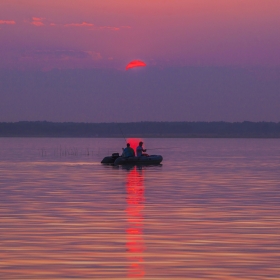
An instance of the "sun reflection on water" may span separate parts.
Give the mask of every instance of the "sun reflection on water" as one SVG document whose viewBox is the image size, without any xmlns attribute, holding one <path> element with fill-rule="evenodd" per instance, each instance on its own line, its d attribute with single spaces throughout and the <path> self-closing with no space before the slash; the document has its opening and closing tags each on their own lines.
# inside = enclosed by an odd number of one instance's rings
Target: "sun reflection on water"
<svg viewBox="0 0 280 280">
<path fill-rule="evenodd" d="M 141 278 L 145 276 L 145 271 L 143 261 L 143 253 L 145 248 L 143 236 L 143 212 L 145 199 L 144 194 L 145 190 L 144 185 L 144 171 L 139 167 L 134 166 L 127 175 L 126 189 L 127 193 L 127 206 L 126 210 L 127 216 L 128 227 L 126 231 L 127 233 L 127 240 L 126 244 L 128 255 L 127 257 L 130 264 L 128 271 L 128 277 L 133 278 Z"/>
</svg>

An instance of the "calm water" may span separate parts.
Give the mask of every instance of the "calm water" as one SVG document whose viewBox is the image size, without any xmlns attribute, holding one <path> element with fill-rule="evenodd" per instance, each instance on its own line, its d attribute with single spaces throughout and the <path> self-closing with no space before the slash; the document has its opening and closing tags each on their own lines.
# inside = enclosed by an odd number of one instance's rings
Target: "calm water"
<svg viewBox="0 0 280 280">
<path fill-rule="evenodd" d="M 113 152 L 119 152 L 125 143 L 123 139 L 45 139 L 0 138 L 0 279 L 188 279 L 280 279 L 280 140 L 234 139 L 144 139 L 144 143 L 150 154 L 161 154 L 164 158 L 162 166 L 123 168 L 100 165 L 101 158 Z"/>
</svg>

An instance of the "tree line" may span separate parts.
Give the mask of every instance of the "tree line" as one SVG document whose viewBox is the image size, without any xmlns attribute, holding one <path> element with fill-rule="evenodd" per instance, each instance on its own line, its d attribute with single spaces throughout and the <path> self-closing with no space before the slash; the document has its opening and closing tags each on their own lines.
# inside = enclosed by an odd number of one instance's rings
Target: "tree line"
<svg viewBox="0 0 280 280">
<path fill-rule="evenodd" d="M 135 137 L 176 138 L 180 137 L 185 138 L 280 138 L 280 122 L 251 122 L 247 121 L 241 122 L 157 122 L 141 122 L 119 123 L 84 123 L 68 122 L 24 121 L 18 122 L 0 122 L 0 137 L 105 137 L 126 137 Z"/>
</svg>

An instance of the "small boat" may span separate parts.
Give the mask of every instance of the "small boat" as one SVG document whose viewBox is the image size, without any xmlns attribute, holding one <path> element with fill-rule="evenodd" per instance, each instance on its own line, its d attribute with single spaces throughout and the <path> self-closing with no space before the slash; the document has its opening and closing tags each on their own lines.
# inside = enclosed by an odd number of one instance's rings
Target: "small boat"
<svg viewBox="0 0 280 280">
<path fill-rule="evenodd" d="M 112 156 L 103 157 L 105 158 L 100 162 L 105 164 L 122 165 L 138 165 L 136 164 L 143 165 L 156 165 L 161 163 L 163 159 L 164 158 L 160 155 L 148 155 L 144 154 L 143 156 L 139 157 L 123 157 L 118 155 L 120 154 L 116 153 L 113 153 Z"/>
</svg>

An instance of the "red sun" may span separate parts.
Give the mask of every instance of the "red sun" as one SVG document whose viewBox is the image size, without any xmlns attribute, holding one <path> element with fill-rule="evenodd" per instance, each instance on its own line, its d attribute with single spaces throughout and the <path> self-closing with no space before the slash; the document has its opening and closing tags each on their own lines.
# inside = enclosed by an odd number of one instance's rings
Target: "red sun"
<svg viewBox="0 0 280 280">
<path fill-rule="evenodd" d="M 128 65 L 127 63 L 126 70 L 127 70 L 131 68 L 138 67 L 145 67 L 146 65 L 147 64 L 142 61 L 138 60 L 135 60 L 131 61 Z"/>
</svg>

